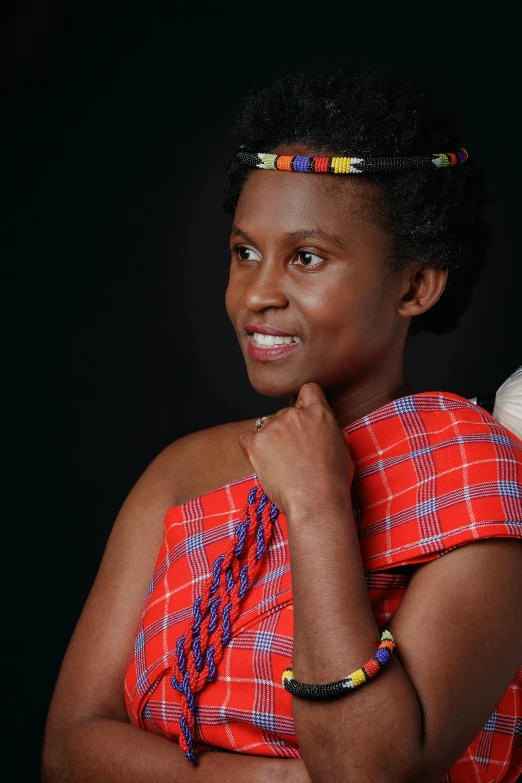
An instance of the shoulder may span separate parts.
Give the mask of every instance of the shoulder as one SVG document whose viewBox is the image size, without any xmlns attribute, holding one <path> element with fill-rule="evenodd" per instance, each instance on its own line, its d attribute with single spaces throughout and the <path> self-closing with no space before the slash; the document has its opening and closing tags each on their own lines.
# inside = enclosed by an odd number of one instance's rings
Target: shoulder
<svg viewBox="0 0 522 783">
<path fill-rule="evenodd" d="M 522 443 L 486 411 L 458 395 L 444 392 L 428 392 L 398 400 L 370 417 L 371 434 L 366 433 L 362 426 L 354 433 L 357 461 L 355 477 L 360 520 L 359 539 L 365 567 L 369 570 L 378 570 L 396 564 L 427 562 L 446 552 L 481 538 L 522 538 Z"/>
<path fill-rule="evenodd" d="M 462 444 L 476 452 L 485 451 L 494 451 L 501 456 L 505 456 L 505 449 L 509 450 L 514 459 L 522 462 L 522 441 L 510 430 L 479 405 L 459 395 L 448 392 L 427 392 L 414 395 L 414 409 L 419 415 L 417 423 L 428 436 L 431 444 Z M 399 415 L 403 418 L 403 412 L 399 410 Z"/>
<path fill-rule="evenodd" d="M 239 445 L 239 435 L 248 430 L 255 430 L 255 419 L 246 419 L 219 425 L 194 432 L 178 439 L 165 448 L 156 459 L 157 469 L 164 475 L 166 483 L 171 487 L 172 505 L 177 505 L 252 473 L 252 467 L 243 454 Z"/>
<path fill-rule="evenodd" d="M 431 411 L 432 418 L 424 420 L 431 423 L 426 428 L 428 449 L 426 462 L 433 472 L 433 477 L 436 482 L 440 506 L 458 506 L 460 520 L 466 508 L 472 525 L 484 526 L 483 534 L 493 534 L 491 524 L 516 523 L 516 530 L 510 533 L 521 536 L 522 507 L 522 441 L 483 408 L 456 394 L 441 393 L 438 403 L 439 408 Z"/>
<path fill-rule="evenodd" d="M 522 441 L 509 429 L 481 406 L 457 395 L 446 395 L 446 401 L 453 402 L 453 410 L 450 404 L 444 414 L 447 420 L 446 432 L 449 445 L 457 446 L 460 454 L 454 448 L 456 459 L 461 459 L 464 464 L 475 463 L 480 466 L 483 480 L 517 482 L 522 485 Z"/>
<path fill-rule="evenodd" d="M 155 566 L 162 554 L 165 515 L 170 507 L 225 483 L 243 469 L 246 476 L 251 472 L 251 466 L 244 458 L 237 442 L 239 435 L 250 427 L 255 428 L 255 419 L 221 425 L 193 433 L 179 439 L 163 450 L 150 464 L 136 483 L 124 502 L 109 536 L 100 567 L 69 646 L 55 691 L 50 712 L 49 733 L 62 737 L 63 728 L 75 719 L 104 715 L 124 721 L 128 719 L 122 686 L 142 605 L 150 585 Z M 243 463 L 237 457 L 238 451 Z"/>
</svg>

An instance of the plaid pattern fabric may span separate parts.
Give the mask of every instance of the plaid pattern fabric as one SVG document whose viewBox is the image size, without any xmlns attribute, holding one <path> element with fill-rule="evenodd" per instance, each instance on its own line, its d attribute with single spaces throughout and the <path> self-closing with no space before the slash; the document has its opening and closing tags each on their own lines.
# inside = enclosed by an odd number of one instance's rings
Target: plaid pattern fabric
<svg viewBox="0 0 522 783">
<path fill-rule="evenodd" d="M 408 573 L 387 573 L 387 569 L 427 562 L 463 544 L 485 537 L 522 537 L 522 442 L 484 411 L 456 394 L 425 392 L 395 400 L 342 429 L 356 463 L 352 499 L 369 595 L 378 624 L 383 627 L 396 610 L 408 585 Z M 281 513 L 256 577 L 245 597 L 218 669 L 218 677 L 198 695 L 196 746 L 269 756 L 294 758 L 300 756 L 292 720 L 291 697 L 281 685 L 281 673 L 292 661 L 293 627 L 292 591 L 286 520 Z M 224 552 L 255 479 L 252 475 L 169 509 L 165 519 L 165 536 L 141 613 L 125 680 L 125 698 L 130 721 L 137 726 L 175 740 L 179 736 L 180 696 L 170 682 L 175 645 L 217 557 Z M 444 778 L 445 783 L 515 781 L 522 770 L 522 668 L 476 738 Z"/>
</svg>

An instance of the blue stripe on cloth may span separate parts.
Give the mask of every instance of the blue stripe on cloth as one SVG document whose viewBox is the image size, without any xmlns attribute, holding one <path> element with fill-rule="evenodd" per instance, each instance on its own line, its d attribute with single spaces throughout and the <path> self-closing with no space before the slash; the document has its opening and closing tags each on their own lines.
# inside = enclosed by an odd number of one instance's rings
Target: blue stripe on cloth
<svg viewBox="0 0 522 783">
<path fill-rule="evenodd" d="M 195 551 L 204 547 L 204 538 L 202 532 L 199 532 L 191 536 L 187 537 L 185 544 L 187 553 Z"/>
<path fill-rule="evenodd" d="M 500 492 L 501 496 L 505 497 L 522 498 L 521 486 L 516 481 L 499 480 L 498 485 Z"/>
<path fill-rule="evenodd" d="M 495 732 L 498 720 L 498 713 L 494 712 L 488 719 L 486 723 L 483 727 L 481 731 L 488 732 Z"/>
<path fill-rule="evenodd" d="M 253 724 L 263 729 L 271 731 L 276 731 L 276 722 L 274 714 L 258 712 L 259 711 L 252 711 L 252 720 Z"/>
<path fill-rule="evenodd" d="M 256 633 L 255 645 L 254 650 L 260 651 L 271 652 L 273 646 L 274 638 L 275 634 L 272 632 L 260 631 Z"/>
<path fill-rule="evenodd" d="M 513 439 L 507 436 L 492 432 L 485 437 L 493 443 L 500 445 L 506 445 L 512 447 L 517 444 L 514 443 Z"/>
<path fill-rule="evenodd" d="M 142 695 L 150 690 L 148 678 L 148 672 L 144 671 L 139 675 L 137 683 L 137 691 Z"/>
<path fill-rule="evenodd" d="M 456 444 L 461 445 L 476 443 L 493 443 L 493 438 L 491 434 L 486 435 L 482 434 L 468 434 L 468 435 L 450 438 L 438 444 L 431 444 L 421 448 L 413 448 L 410 452 L 396 456 L 378 460 L 364 468 L 357 470 L 356 479 L 359 480 L 365 477 L 403 463 L 408 463 L 412 460 L 425 455 L 429 455 L 438 451 L 446 449 Z M 516 445 L 512 439 L 499 437 L 495 442 L 495 445 L 505 445 L 512 448 Z M 518 465 L 517 460 L 507 457 L 497 461 L 506 461 L 516 466 Z"/>
<path fill-rule="evenodd" d="M 152 578 L 146 593 L 146 598 L 150 597 L 151 593 L 152 593 L 155 586 L 155 575 L 153 574 Z"/>
<path fill-rule="evenodd" d="M 433 498 L 429 498 L 418 503 L 416 507 L 417 511 L 417 515 L 420 517 L 429 514 L 438 512 L 438 507 L 437 498 L 435 497 Z"/>
<path fill-rule="evenodd" d="M 140 651 L 144 648 L 145 642 L 145 634 L 143 628 L 137 635 L 135 641 L 134 648 L 134 652 L 136 657 Z"/>
<path fill-rule="evenodd" d="M 416 402 L 414 398 L 410 396 L 402 398 L 400 398 L 394 401 L 397 413 L 401 414 L 413 412 L 416 412 L 417 410 Z"/>
</svg>

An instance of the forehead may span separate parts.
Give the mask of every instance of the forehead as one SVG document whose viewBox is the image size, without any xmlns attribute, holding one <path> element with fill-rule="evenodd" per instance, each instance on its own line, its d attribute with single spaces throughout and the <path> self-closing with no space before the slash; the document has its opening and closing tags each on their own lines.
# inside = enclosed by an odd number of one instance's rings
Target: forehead
<svg viewBox="0 0 522 783">
<path fill-rule="evenodd" d="M 379 205 L 380 201 L 377 186 L 365 180 L 357 180 L 356 175 L 328 175 L 300 173 L 259 169 L 252 172 L 247 179 L 241 193 L 235 213 L 235 223 L 246 229 L 246 224 L 262 231 L 268 230 L 272 233 L 297 231 L 313 226 L 334 234 L 348 233 L 353 237 L 354 231 L 380 234 Z"/>
</svg>

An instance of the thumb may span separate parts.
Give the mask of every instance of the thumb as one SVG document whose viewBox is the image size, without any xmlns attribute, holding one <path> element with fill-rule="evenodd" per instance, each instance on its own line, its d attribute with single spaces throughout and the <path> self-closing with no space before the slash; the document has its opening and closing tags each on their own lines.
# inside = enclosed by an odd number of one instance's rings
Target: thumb
<svg viewBox="0 0 522 783">
<path fill-rule="evenodd" d="M 325 395 L 320 385 L 309 381 L 301 386 L 295 405 L 295 407 L 305 407 L 314 403 L 322 402 L 324 404 L 328 405 Z"/>
</svg>

